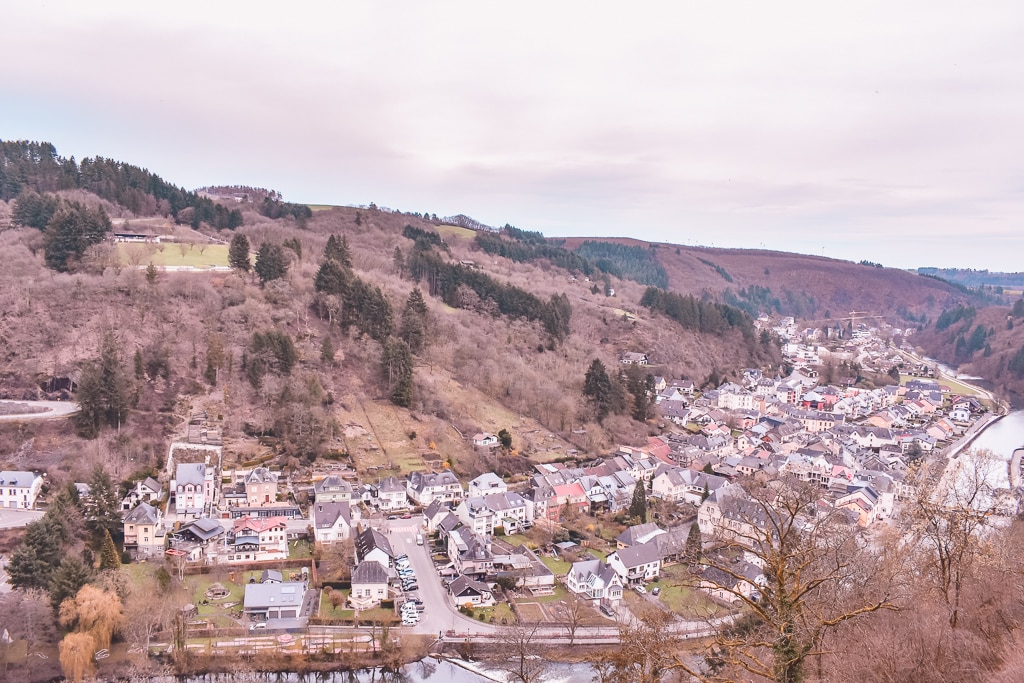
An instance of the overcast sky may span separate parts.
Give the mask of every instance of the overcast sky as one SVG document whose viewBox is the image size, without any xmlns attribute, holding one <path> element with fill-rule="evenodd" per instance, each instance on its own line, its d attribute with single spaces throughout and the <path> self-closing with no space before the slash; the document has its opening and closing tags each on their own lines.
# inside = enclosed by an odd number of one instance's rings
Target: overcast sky
<svg viewBox="0 0 1024 683">
<path fill-rule="evenodd" d="M 244 184 L 277 189 L 294 202 L 385 206 L 440 215 L 464 213 L 490 225 L 512 224 L 550 235 L 616 236 L 724 247 L 764 247 L 902 267 L 945 266 L 1024 271 L 1024 2 L 863 1 L 851 2 L 400 2 L 88 2 L 4 0 L 0 57 L 0 139 L 51 140 L 63 155 L 110 157 L 145 166 L 177 185 Z"/>
</svg>

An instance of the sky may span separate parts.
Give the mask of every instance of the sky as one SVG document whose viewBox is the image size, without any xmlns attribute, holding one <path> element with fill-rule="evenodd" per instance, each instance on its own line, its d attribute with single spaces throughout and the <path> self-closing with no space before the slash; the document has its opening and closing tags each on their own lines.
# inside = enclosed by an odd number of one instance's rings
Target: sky
<svg viewBox="0 0 1024 683">
<path fill-rule="evenodd" d="M 0 139 L 47 140 L 64 156 L 105 156 L 146 167 L 177 185 L 240 184 L 277 189 L 288 201 L 348 205 L 370 204 L 443 216 L 462 213 L 495 227 L 507 223 L 553 236 L 626 236 L 678 244 L 791 251 L 904 268 L 930 266 L 1024 271 L 1024 4 L 1018 1 L 698 2 L 345 2 L 180 1 L 171 3 L 4 0 L 0 58 Z"/>
</svg>

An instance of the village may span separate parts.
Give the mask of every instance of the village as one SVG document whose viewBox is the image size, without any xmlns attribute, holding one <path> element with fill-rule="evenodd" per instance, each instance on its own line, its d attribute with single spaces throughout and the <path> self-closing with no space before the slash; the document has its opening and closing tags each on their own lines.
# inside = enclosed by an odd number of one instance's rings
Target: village
<svg viewBox="0 0 1024 683">
<path fill-rule="evenodd" d="M 754 599 L 765 580 L 755 556 L 734 556 L 734 570 L 724 575 L 713 560 L 722 540 L 747 536 L 745 479 L 768 481 L 785 476 L 813 484 L 823 506 L 840 513 L 847 524 L 870 531 L 888 525 L 916 495 L 922 469 L 941 467 L 962 436 L 990 416 L 990 407 L 974 396 L 957 394 L 926 375 L 867 390 L 838 372 L 823 383 L 821 368 L 868 366 L 878 373 L 934 374 L 925 366 L 906 368 L 911 348 L 899 349 L 862 324 L 850 338 L 819 346 L 820 330 L 797 330 L 792 319 L 757 322 L 786 340 L 783 350 L 792 369 L 784 378 L 747 368 L 740 379 L 700 392 L 691 380 L 653 378 L 662 433 L 641 446 L 621 446 L 601 458 L 537 464 L 531 476 L 508 481 L 490 471 L 464 483 L 446 466 L 401 476 L 361 477 L 355 468 L 336 463 L 317 463 L 307 485 L 267 466 L 224 467 L 224 447 L 216 422 L 204 414 L 193 415 L 185 435 L 171 445 L 161 475 L 137 481 L 122 501 L 124 553 L 137 563 L 166 563 L 180 579 L 192 578 L 193 600 L 182 607 L 195 634 L 228 627 L 260 640 L 272 633 L 309 639 L 310 628 L 380 623 L 439 638 L 485 637 L 504 624 L 533 622 L 598 638 L 613 635 L 616 624 L 653 605 L 684 624 L 726 617 L 742 607 L 742 596 Z M 44 478 L 32 472 L 3 472 L 0 507 L 35 508 Z M 468 437 L 479 453 L 503 448 L 498 435 L 479 433 Z M 652 364 L 648 353 L 625 352 L 621 364 Z M 77 484 L 80 497 L 89 498 L 88 484 Z"/>
</svg>

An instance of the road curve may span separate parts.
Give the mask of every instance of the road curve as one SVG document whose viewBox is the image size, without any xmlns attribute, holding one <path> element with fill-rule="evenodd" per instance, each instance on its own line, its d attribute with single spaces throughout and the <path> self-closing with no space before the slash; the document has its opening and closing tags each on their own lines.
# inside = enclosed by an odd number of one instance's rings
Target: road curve
<svg viewBox="0 0 1024 683">
<path fill-rule="evenodd" d="M 67 417 L 78 412 L 80 408 L 78 403 L 69 401 L 65 402 L 59 401 L 26 401 L 0 400 L 1 405 L 22 405 L 39 411 L 15 414 L 0 414 L 0 422 L 17 422 L 29 420 L 35 420 Z"/>
</svg>

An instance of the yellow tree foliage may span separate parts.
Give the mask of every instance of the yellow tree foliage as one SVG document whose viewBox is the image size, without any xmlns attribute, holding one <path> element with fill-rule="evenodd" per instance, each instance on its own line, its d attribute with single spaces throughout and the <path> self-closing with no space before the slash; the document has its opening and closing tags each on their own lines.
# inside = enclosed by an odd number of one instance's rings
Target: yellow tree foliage
<svg viewBox="0 0 1024 683">
<path fill-rule="evenodd" d="M 87 634 L 93 639 L 96 650 L 109 649 L 113 633 L 120 628 L 123 622 L 122 603 L 116 594 L 91 585 L 84 585 L 76 596 L 65 600 L 60 607 L 60 623 L 66 627 L 73 627 L 76 631 Z"/>
<path fill-rule="evenodd" d="M 80 683 L 84 678 L 91 677 L 94 672 L 94 642 L 91 634 L 80 632 L 73 632 L 66 635 L 59 645 L 59 658 L 65 677 L 73 683 Z"/>
</svg>

